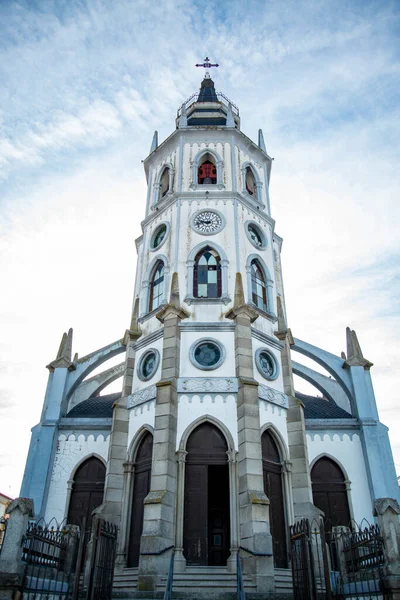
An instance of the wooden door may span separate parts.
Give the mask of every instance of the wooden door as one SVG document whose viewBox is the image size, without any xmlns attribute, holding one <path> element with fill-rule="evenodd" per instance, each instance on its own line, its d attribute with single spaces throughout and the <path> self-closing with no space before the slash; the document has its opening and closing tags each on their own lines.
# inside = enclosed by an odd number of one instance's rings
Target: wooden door
<svg viewBox="0 0 400 600">
<path fill-rule="evenodd" d="M 97 457 L 91 457 L 79 466 L 75 474 L 71 495 L 67 521 L 71 524 L 82 526 L 84 518 L 86 521 L 87 529 L 91 524 L 93 510 L 101 504 L 103 500 L 104 488 L 106 469 L 103 463 Z"/>
<path fill-rule="evenodd" d="M 142 440 L 136 453 L 134 481 L 133 485 L 132 510 L 131 517 L 130 534 L 128 550 L 128 567 L 135 567 L 139 565 L 140 547 L 140 543 L 143 527 L 144 505 L 144 500 L 150 490 L 151 478 L 152 451 L 153 443 L 153 437 L 150 433 L 146 433 Z"/>
<path fill-rule="evenodd" d="M 229 473 L 227 461 L 227 445 L 224 437 L 218 428 L 208 423 L 203 423 L 190 436 L 186 447 L 187 455 L 185 473 L 184 528 L 183 544 L 184 554 L 188 565 L 225 565 L 230 552 L 229 478 Z"/>
<path fill-rule="evenodd" d="M 287 568 L 288 564 L 287 549 L 287 538 L 285 512 L 282 479 L 282 470 L 279 452 L 275 442 L 271 434 L 266 430 L 262 436 L 262 449 L 264 490 L 270 501 L 270 529 L 272 537 L 274 561 L 275 568 Z"/>
<path fill-rule="evenodd" d="M 333 526 L 343 525 L 348 526 L 350 522 L 350 514 L 347 493 L 346 489 L 345 478 L 341 469 L 334 461 L 327 457 L 321 457 L 314 465 L 311 472 L 312 487 L 314 504 L 324 512 L 325 530 L 329 532 Z"/>
</svg>

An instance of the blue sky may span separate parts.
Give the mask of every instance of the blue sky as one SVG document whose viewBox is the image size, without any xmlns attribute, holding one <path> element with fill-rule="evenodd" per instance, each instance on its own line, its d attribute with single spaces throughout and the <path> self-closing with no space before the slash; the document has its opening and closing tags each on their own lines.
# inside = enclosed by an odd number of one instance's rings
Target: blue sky
<svg viewBox="0 0 400 600">
<path fill-rule="evenodd" d="M 181 102 L 198 89 L 202 74 L 193 66 L 207 55 L 221 66 L 213 75 L 217 87 L 240 107 L 243 131 L 255 140 L 261 126 L 269 153 L 275 158 L 271 183 L 272 210 L 278 233 L 284 237 L 283 262 L 289 320 L 294 335 L 339 354 L 344 349 L 346 324 L 357 330 L 365 355 L 374 363 L 373 376 L 382 421 L 389 424 L 397 462 L 400 466 L 399 361 L 399 146 L 400 12 L 398 2 L 286 1 L 222 2 L 96 0 L 42 0 L 22 2 L 0 2 L 0 258 L 2 289 L 0 304 L 0 416 L 3 422 L 0 443 L 0 491 L 17 495 L 29 439 L 29 428 L 38 421 L 47 377 L 45 366 L 55 355 L 62 332 L 74 326 L 74 349 L 83 355 L 122 336 L 129 320 L 136 259 L 134 245 L 144 213 L 145 181 L 140 162 L 148 153 L 155 128 L 161 141 L 173 130 L 176 111 Z"/>
</svg>

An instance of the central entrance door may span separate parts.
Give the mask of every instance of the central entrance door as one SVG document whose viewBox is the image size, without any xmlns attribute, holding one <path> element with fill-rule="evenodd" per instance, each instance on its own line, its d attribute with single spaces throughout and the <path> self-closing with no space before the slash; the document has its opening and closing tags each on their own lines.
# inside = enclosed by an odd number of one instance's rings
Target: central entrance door
<svg viewBox="0 0 400 600">
<path fill-rule="evenodd" d="M 212 566 L 225 565 L 230 553 L 229 477 L 229 473 L 227 453 L 227 443 L 221 431 L 211 423 L 204 423 L 195 429 L 189 437 L 186 448 L 187 452 L 185 476 L 184 523 L 184 535 L 183 542 L 184 554 L 188 565 L 208 565 Z"/>
</svg>

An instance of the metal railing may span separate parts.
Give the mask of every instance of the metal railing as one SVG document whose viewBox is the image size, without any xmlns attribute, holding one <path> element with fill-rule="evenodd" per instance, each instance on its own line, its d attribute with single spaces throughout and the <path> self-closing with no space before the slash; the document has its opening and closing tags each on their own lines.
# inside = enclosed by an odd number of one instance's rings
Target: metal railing
<svg viewBox="0 0 400 600">
<path fill-rule="evenodd" d="M 245 600 L 245 592 L 244 588 L 243 575 L 241 566 L 240 555 L 238 550 L 237 557 L 237 596 L 238 600 Z"/>
<path fill-rule="evenodd" d="M 173 582 L 174 568 L 174 548 L 171 555 L 169 570 L 165 591 L 164 594 L 164 600 L 171 600 Z"/>
<path fill-rule="evenodd" d="M 239 116 L 239 110 L 238 106 L 233 103 L 227 96 L 220 92 L 217 92 L 216 95 L 219 102 L 225 101 L 225 103 L 232 106 L 233 113 Z M 200 92 L 195 92 L 185 101 L 182 104 L 178 109 L 177 114 L 178 119 L 182 113 L 183 107 L 188 107 L 192 103 L 196 102 Z"/>
</svg>

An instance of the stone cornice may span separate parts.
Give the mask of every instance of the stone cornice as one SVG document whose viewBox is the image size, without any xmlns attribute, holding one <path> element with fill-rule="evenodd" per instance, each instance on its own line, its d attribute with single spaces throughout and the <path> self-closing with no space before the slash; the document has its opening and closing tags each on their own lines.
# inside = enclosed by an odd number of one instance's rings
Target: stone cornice
<svg viewBox="0 0 400 600">
<path fill-rule="evenodd" d="M 242 305 L 235 307 L 231 309 L 225 314 L 225 318 L 234 320 L 237 316 L 244 315 L 250 318 L 250 322 L 254 322 L 258 318 L 259 314 L 251 305 L 247 304 L 242 304 Z"/>
<path fill-rule="evenodd" d="M 161 328 L 153 332 L 142 338 L 134 344 L 134 350 L 138 350 L 151 344 L 157 340 L 163 337 L 163 332 L 164 332 L 163 328 Z"/>
<path fill-rule="evenodd" d="M 234 323 L 228 322 L 181 322 L 180 327 L 181 331 L 192 331 L 196 332 L 205 331 L 215 331 L 219 332 L 224 331 L 230 331 L 234 332 L 235 328 Z"/>
<path fill-rule="evenodd" d="M 271 336 L 259 330 L 254 327 L 251 328 L 252 337 L 266 344 L 267 345 L 272 347 L 281 351 L 285 346 L 282 342 Z"/>
<path fill-rule="evenodd" d="M 335 430 L 339 429 L 345 431 L 346 429 L 350 430 L 355 429 L 360 429 L 360 422 L 356 419 L 305 419 L 306 429 L 309 430 L 315 430 L 324 431 Z"/>
<path fill-rule="evenodd" d="M 60 419 L 58 426 L 59 430 L 67 429 L 78 430 L 99 430 L 111 428 L 112 422 L 112 418 L 98 418 L 94 417 L 86 418 L 70 418 L 66 417 Z"/>
</svg>

